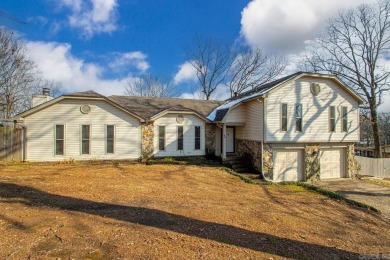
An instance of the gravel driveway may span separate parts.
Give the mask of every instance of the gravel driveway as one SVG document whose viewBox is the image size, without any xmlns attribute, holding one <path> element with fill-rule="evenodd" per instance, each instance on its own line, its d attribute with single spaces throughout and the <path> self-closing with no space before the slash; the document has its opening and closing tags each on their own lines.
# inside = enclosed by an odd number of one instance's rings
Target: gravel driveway
<svg viewBox="0 0 390 260">
<path fill-rule="evenodd" d="M 366 181 L 354 179 L 334 179 L 330 180 L 324 180 L 316 182 L 315 184 L 324 188 L 334 191 L 339 194 L 343 195 L 348 198 L 356 201 L 361 202 L 374 207 L 381 211 L 386 218 L 390 218 L 390 188 L 384 186 L 366 182 Z"/>
</svg>

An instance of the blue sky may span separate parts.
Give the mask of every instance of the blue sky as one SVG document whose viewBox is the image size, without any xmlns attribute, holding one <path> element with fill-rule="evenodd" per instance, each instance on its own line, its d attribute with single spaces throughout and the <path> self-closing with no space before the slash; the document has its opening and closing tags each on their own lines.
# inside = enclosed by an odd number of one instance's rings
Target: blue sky
<svg viewBox="0 0 390 260">
<path fill-rule="evenodd" d="M 294 71 L 294 59 L 302 53 L 306 41 L 311 39 L 321 31 L 327 19 L 341 9 L 351 7 L 361 3 L 373 2 L 375 0 L 244 0 L 199 0 L 195 1 L 181 0 L 38 0 L 31 1 L 18 0 L 1 0 L 0 9 L 27 23 L 22 24 L 0 17 L 0 25 L 17 31 L 28 47 L 31 58 L 36 62 L 44 77 L 61 82 L 64 92 L 82 91 L 91 89 L 103 94 L 122 94 L 127 81 L 143 73 L 149 73 L 173 79 L 182 97 L 194 97 L 196 82 L 192 68 L 186 63 L 185 50 L 195 36 L 211 38 L 231 44 L 238 41 L 249 46 L 261 45 L 267 50 L 284 55 L 290 59 L 289 70 Z M 224 98 L 227 92 L 221 88 L 214 98 Z"/>
</svg>

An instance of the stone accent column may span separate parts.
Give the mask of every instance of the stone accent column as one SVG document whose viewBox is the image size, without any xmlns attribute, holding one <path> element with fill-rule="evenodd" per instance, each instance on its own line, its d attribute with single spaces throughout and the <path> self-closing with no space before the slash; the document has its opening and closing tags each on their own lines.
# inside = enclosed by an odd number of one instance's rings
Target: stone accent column
<svg viewBox="0 0 390 260">
<path fill-rule="evenodd" d="M 141 136 L 142 158 L 144 159 L 148 159 L 152 157 L 154 152 L 154 127 L 153 122 L 151 123 L 146 123 L 141 126 L 141 130 L 142 134 Z"/>
<path fill-rule="evenodd" d="M 347 170 L 346 172 L 347 176 L 345 177 L 355 177 L 356 164 L 355 157 L 355 145 L 353 144 L 351 144 L 347 146 L 347 152 L 346 150 L 347 160 Z"/>
<path fill-rule="evenodd" d="M 273 180 L 273 149 L 271 145 L 269 144 L 264 144 L 263 149 L 263 173 L 264 177 L 270 180 Z"/>
<path fill-rule="evenodd" d="M 320 178 L 320 157 L 319 159 L 320 153 L 320 145 L 318 144 L 311 144 L 305 146 L 305 159 L 304 163 L 305 171 L 305 176 L 306 180 L 319 180 Z"/>
<path fill-rule="evenodd" d="M 261 148 L 261 142 L 257 141 L 250 140 L 236 139 L 236 153 L 237 155 L 242 157 L 246 157 L 250 160 L 253 167 L 256 171 L 261 172 L 261 155 L 262 157 Z"/>
<path fill-rule="evenodd" d="M 205 151 L 206 155 L 215 155 L 216 139 L 216 130 L 217 126 L 214 124 L 206 123 L 205 126 Z"/>
</svg>

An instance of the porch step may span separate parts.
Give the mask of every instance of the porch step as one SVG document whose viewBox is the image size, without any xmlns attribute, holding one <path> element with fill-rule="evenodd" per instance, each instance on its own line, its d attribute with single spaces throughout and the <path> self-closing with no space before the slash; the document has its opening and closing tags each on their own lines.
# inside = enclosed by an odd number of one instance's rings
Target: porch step
<svg viewBox="0 0 390 260">
<path fill-rule="evenodd" d="M 223 160 L 223 164 L 228 167 L 232 169 L 236 172 L 241 173 L 248 173 L 252 172 L 252 168 L 250 162 L 247 158 L 245 158 L 238 156 L 230 156 Z"/>
</svg>

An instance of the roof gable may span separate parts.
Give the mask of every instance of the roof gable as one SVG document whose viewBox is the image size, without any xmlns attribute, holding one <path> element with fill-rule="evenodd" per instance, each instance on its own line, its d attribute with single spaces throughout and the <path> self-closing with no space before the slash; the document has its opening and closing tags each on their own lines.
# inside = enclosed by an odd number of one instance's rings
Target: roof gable
<svg viewBox="0 0 390 260">
<path fill-rule="evenodd" d="M 296 80 L 304 76 L 309 76 L 314 77 L 331 79 L 335 81 L 342 88 L 349 94 L 355 98 L 361 105 L 365 101 L 355 91 L 350 88 L 345 84 L 336 76 L 332 75 L 318 74 L 303 72 L 298 72 L 268 83 L 266 83 L 251 90 L 244 92 L 237 96 L 227 99 L 225 103 L 215 109 L 207 118 L 211 121 L 221 122 L 228 111 L 230 109 L 240 105 L 245 102 L 261 97 L 273 90 L 280 87 L 293 80 Z"/>
</svg>

